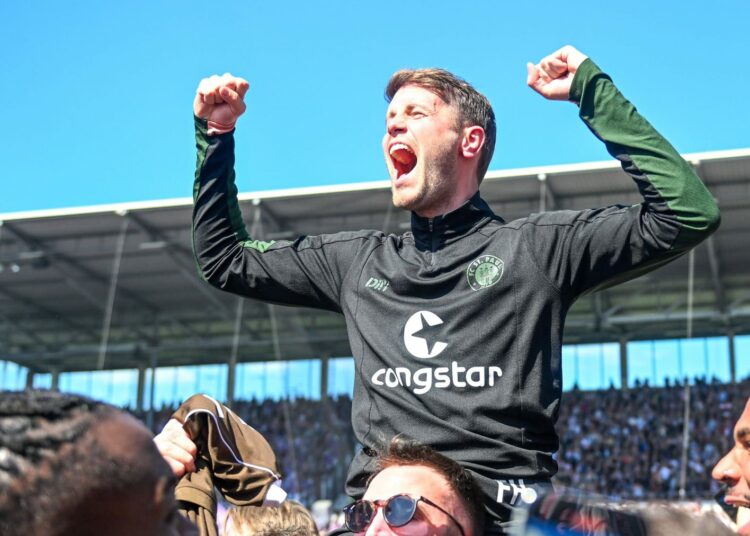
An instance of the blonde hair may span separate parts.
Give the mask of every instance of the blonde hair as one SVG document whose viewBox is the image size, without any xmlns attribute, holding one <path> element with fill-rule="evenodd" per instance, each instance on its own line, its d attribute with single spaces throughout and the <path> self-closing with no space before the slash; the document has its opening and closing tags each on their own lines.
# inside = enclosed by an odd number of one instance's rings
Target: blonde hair
<svg viewBox="0 0 750 536">
<path fill-rule="evenodd" d="M 225 521 L 224 536 L 320 536 L 310 513 L 298 502 L 288 500 L 277 506 L 246 506 L 231 508 Z"/>
</svg>

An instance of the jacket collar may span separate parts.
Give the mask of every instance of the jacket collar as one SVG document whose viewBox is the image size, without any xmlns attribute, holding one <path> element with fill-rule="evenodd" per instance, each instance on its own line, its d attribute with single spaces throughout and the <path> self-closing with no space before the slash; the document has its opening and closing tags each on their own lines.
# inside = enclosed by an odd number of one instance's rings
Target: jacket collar
<svg viewBox="0 0 750 536">
<path fill-rule="evenodd" d="M 463 205 L 452 212 L 432 218 L 425 218 L 411 212 L 411 229 L 417 243 L 426 245 L 430 250 L 459 238 L 467 234 L 476 227 L 485 223 L 491 219 L 499 219 L 480 196 L 478 191 Z"/>
</svg>

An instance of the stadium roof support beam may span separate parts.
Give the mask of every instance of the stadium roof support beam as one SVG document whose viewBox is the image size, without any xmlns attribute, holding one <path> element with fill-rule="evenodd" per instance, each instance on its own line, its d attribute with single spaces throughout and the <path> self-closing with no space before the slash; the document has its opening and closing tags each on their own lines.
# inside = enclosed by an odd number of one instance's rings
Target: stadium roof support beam
<svg viewBox="0 0 750 536">
<path fill-rule="evenodd" d="M 712 284 L 716 297 L 717 308 L 721 315 L 725 317 L 728 323 L 726 296 L 724 287 L 721 278 L 721 266 L 715 242 L 713 236 L 710 236 L 706 242 Z"/>
<path fill-rule="evenodd" d="M 557 206 L 557 199 L 555 194 L 549 183 L 549 176 L 545 173 L 540 173 L 536 175 L 539 182 L 539 212 L 544 212 L 548 210 L 554 210 Z"/>
<path fill-rule="evenodd" d="M 68 328 L 81 335 L 85 335 L 87 340 L 97 340 L 96 334 L 70 320 L 69 318 L 63 317 L 57 312 L 49 309 L 37 303 L 28 297 L 20 296 L 14 292 L 4 288 L 0 288 L 0 294 L 8 298 L 32 309 L 46 317 L 61 321 Z M 49 346 L 48 342 L 45 346 Z"/>
<path fill-rule="evenodd" d="M 199 279 L 193 266 L 189 270 L 183 262 L 188 259 L 193 263 L 193 256 L 192 252 L 174 242 L 166 235 L 145 222 L 143 218 L 134 213 L 127 213 L 130 220 L 153 241 L 163 242 L 166 246 L 164 252 L 170 258 L 180 274 L 205 298 L 212 304 L 225 320 L 234 322 L 234 313 L 217 297 L 217 293 Z M 186 331 L 195 334 L 195 329 L 174 318 Z M 244 326 L 249 332 L 254 332 L 251 327 L 246 324 Z M 198 335 L 205 335 L 203 332 Z"/>
<path fill-rule="evenodd" d="M 3 228 L 30 249 L 44 252 L 50 259 L 50 265 L 63 275 L 64 280 L 75 290 L 84 296 L 88 302 L 92 303 L 99 309 L 103 311 L 106 305 L 89 292 L 83 291 L 81 286 L 72 275 L 55 261 L 60 261 L 76 270 L 91 280 L 106 287 L 110 286 L 108 278 L 92 270 L 64 254 L 52 250 L 44 243 L 16 229 L 7 222 L 3 223 Z M 118 292 L 125 298 L 147 309 L 149 313 L 154 314 L 158 313 L 158 308 L 134 293 L 121 287 Z M 140 336 L 146 335 L 139 330 L 135 332 Z"/>
<path fill-rule="evenodd" d="M 39 337 L 33 330 L 29 330 L 24 327 L 22 323 L 18 321 L 7 316 L 3 315 L 2 319 L 5 324 L 13 327 L 13 330 L 17 332 L 22 334 L 39 345 L 46 346 L 47 344 L 44 340 Z M 6 352 L 9 350 L 6 346 Z"/>
<path fill-rule="evenodd" d="M 50 265 L 61 274 L 63 279 L 68 286 L 82 296 L 88 303 L 100 309 L 104 309 L 100 299 L 81 285 L 76 280 L 60 263 L 50 262 Z M 8 222 L 3 222 L 2 227 L 17 240 L 24 244 L 28 249 L 41 252 L 46 256 L 48 260 L 54 260 L 57 255 L 47 250 L 41 242 L 15 229 Z"/>
<path fill-rule="evenodd" d="M 258 222 L 260 218 L 265 218 L 269 223 L 274 231 L 293 231 L 285 221 L 280 218 L 271 210 L 267 204 L 263 204 L 261 209 L 262 200 L 258 198 L 252 200 L 252 204 L 254 208 L 253 217 L 253 226 L 256 226 L 256 222 Z M 256 217 L 256 210 L 260 216 Z"/>
</svg>

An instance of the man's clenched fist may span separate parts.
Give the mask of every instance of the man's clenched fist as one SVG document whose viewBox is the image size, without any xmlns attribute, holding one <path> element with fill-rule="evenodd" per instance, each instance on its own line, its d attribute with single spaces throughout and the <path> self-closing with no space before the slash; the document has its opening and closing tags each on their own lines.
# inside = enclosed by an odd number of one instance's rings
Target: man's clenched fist
<svg viewBox="0 0 750 536">
<path fill-rule="evenodd" d="M 579 66 L 588 58 L 572 46 L 567 45 L 550 55 L 542 59 L 538 64 L 528 63 L 527 68 L 528 73 L 527 84 L 533 89 L 547 99 L 556 100 L 568 100 L 573 78 Z"/>
<path fill-rule="evenodd" d="M 207 120 L 209 134 L 217 134 L 231 131 L 234 127 L 237 120 L 247 109 L 243 99 L 249 87 L 249 83 L 244 79 L 232 76 L 229 72 L 221 76 L 215 75 L 201 80 L 197 90 L 194 102 L 194 115 Z"/>
<path fill-rule="evenodd" d="M 154 442 L 157 448 L 164 459 L 169 465 L 172 470 L 174 475 L 179 478 L 187 472 L 194 472 L 196 468 L 195 465 L 195 460 L 197 453 L 197 447 L 183 427 L 181 423 L 175 419 L 170 419 L 160 434 L 154 437 Z"/>
</svg>

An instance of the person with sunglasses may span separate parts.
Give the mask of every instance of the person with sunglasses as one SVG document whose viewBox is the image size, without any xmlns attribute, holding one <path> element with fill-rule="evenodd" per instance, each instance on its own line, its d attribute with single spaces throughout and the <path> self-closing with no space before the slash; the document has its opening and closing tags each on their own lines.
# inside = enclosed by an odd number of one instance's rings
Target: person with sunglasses
<svg viewBox="0 0 750 536">
<path fill-rule="evenodd" d="M 349 505 L 344 510 L 346 529 L 333 533 L 338 535 L 355 534 L 375 535 L 380 534 L 459 536 L 481 536 L 484 532 L 484 509 L 481 491 L 471 474 L 454 461 L 440 454 L 428 446 L 397 435 L 390 443 L 386 451 L 377 458 L 377 468 L 370 480 L 363 498 Z"/>
</svg>

